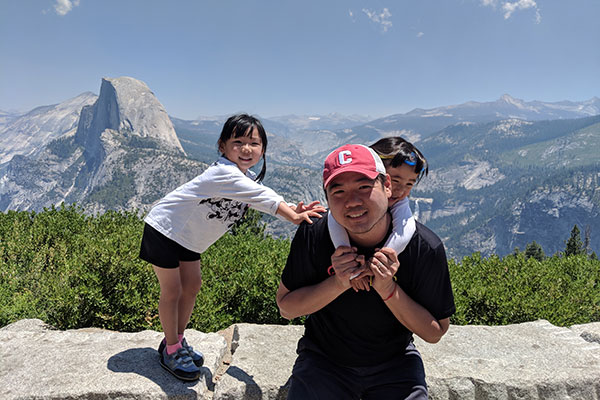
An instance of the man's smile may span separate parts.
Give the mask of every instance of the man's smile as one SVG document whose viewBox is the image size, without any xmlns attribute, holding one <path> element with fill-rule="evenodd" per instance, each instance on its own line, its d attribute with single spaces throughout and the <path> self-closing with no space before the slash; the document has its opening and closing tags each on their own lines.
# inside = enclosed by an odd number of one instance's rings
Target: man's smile
<svg viewBox="0 0 600 400">
<path fill-rule="evenodd" d="M 359 218 L 366 214 L 367 212 L 367 210 L 363 210 L 359 211 L 355 211 L 351 213 L 346 214 L 346 217 L 351 218 Z"/>
</svg>

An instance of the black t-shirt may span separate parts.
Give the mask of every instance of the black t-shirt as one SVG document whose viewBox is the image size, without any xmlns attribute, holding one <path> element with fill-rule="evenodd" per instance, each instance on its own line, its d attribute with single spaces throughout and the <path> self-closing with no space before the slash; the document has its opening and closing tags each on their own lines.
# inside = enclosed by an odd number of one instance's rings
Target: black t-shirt
<svg viewBox="0 0 600 400">
<path fill-rule="evenodd" d="M 375 290 L 354 292 L 351 287 L 326 306 L 308 317 L 305 326 L 305 336 L 317 345 L 319 349 L 337 363 L 348 366 L 367 366 L 376 365 L 404 353 L 405 348 L 412 339 L 412 333 L 398 321 Z M 400 266 L 396 274 L 398 284 L 412 299 L 424 307 L 437 319 L 443 319 L 453 315 L 455 309 L 444 247 L 437 235 L 417 221 L 416 231 L 406 248 L 398 257 Z M 328 231 L 327 218 L 313 219 L 313 224 L 302 224 L 296 232 L 282 276 L 282 282 L 289 291 L 303 287 L 314 285 L 328 278 L 327 270 L 331 263 L 331 256 L 335 250 Z M 370 258 L 376 248 L 383 246 L 385 240 L 372 248 L 358 248 L 358 253 Z"/>
</svg>

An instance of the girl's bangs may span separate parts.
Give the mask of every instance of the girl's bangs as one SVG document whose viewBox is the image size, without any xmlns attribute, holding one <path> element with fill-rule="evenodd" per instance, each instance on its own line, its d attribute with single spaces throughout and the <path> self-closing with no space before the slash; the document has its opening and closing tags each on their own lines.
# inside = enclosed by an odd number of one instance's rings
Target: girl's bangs
<svg viewBox="0 0 600 400">
<path fill-rule="evenodd" d="M 253 124 L 249 123 L 250 124 L 239 124 L 244 126 L 239 127 L 241 126 L 237 125 L 234 129 L 232 133 L 232 137 L 239 138 L 237 137 L 251 136 L 253 129 L 257 127 Z"/>
</svg>

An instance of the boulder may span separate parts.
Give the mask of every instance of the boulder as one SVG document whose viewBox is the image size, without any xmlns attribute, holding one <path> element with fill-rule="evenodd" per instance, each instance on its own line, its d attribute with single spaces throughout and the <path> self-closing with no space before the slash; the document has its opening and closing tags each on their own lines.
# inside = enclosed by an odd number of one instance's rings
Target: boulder
<svg viewBox="0 0 600 400">
<path fill-rule="evenodd" d="M 572 326 L 571 329 L 578 334 L 585 340 L 589 342 L 594 342 L 600 344 L 600 322 L 592 323 Z"/>
<path fill-rule="evenodd" d="M 156 349 L 163 336 L 161 332 L 147 331 L 135 333 L 122 333 L 94 328 L 62 331 L 55 330 L 39 320 L 23 320 L 0 329 L 0 399 L 55 399 L 59 398 L 78 399 L 103 398 L 152 399 L 183 398 L 202 398 L 205 393 L 213 390 L 213 378 L 227 349 L 225 338 L 215 332 L 207 334 L 192 330 L 186 331 L 186 338 L 190 344 L 202 349 L 206 359 L 202 378 L 195 382 L 185 383 L 172 376 L 160 366 Z"/>
<path fill-rule="evenodd" d="M 289 381 L 296 356 L 296 345 L 304 331 L 304 326 L 284 326 L 241 324 L 235 324 L 231 348 L 233 354 L 230 366 L 220 379 L 216 386 L 213 400 L 223 400 L 246 399 L 250 400 L 271 399 L 286 399 Z"/>
<path fill-rule="evenodd" d="M 600 344 L 587 341 L 577 332 L 568 328 L 557 327 L 544 320 L 539 321 L 503 326 L 452 326 L 438 344 L 428 344 L 417 338 L 415 342 L 423 357 L 431 399 L 545 399 L 600 399 Z"/>
<path fill-rule="evenodd" d="M 598 333 L 598 324 L 589 324 L 575 327 L 571 329 L 557 327 L 543 320 L 505 326 L 451 326 L 448 332 L 438 344 L 429 344 L 416 337 L 415 342 L 423 357 L 431 399 L 471 399 L 475 400 L 494 399 L 600 399 L 600 344 L 586 340 L 583 336 Z M 235 326 L 238 338 L 229 369 L 215 388 L 214 400 L 245 399 L 285 399 L 294 360 L 296 344 L 302 333 L 302 328 L 294 326 L 272 326 L 240 324 Z"/>
</svg>

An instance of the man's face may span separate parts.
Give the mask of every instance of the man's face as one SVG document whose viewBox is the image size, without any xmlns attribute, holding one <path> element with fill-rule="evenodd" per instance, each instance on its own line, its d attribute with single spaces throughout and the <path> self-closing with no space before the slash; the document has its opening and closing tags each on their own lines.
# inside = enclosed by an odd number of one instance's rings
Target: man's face
<svg viewBox="0 0 600 400">
<path fill-rule="evenodd" d="M 389 175 L 387 176 L 383 186 L 378 179 L 372 180 L 362 174 L 354 172 L 347 172 L 341 174 L 332 180 L 326 190 L 330 211 L 338 223 L 344 227 L 352 238 L 382 239 L 370 236 L 379 236 L 383 229 L 383 234 L 387 233 L 387 226 L 385 217 L 388 207 L 388 199 L 391 195 Z"/>
</svg>

